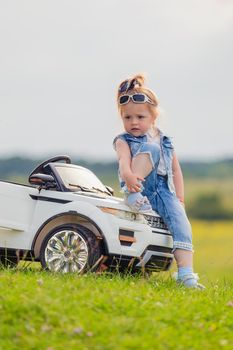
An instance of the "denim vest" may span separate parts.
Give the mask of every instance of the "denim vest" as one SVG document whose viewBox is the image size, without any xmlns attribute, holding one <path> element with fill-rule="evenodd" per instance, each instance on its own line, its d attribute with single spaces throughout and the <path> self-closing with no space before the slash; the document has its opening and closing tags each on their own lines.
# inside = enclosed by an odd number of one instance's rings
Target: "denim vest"
<svg viewBox="0 0 233 350">
<path fill-rule="evenodd" d="M 167 176 L 167 184 L 170 192 L 175 193 L 175 189 L 173 179 L 172 167 L 172 163 L 174 148 L 170 138 L 163 134 L 159 129 L 160 137 L 160 145 L 164 158 Z M 146 142 L 152 142 L 148 138 L 147 134 L 140 136 L 136 137 L 128 133 L 122 133 L 115 138 L 113 142 L 114 146 L 117 139 L 119 138 L 127 142 L 129 146 L 131 153 L 132 157 L 135 156 L 142 144 Z M 145 182 L 143 183 L 145 190 L 145 194 L 148 195 L 152 193 L 150 192 L 155 192 L 156 190 L 157 179 L 158 175 L 156 171 L 158 169 L 154 169 L 145 179 Z M 120 178 L 121 185 L 123 184 Z"/>
</svg>

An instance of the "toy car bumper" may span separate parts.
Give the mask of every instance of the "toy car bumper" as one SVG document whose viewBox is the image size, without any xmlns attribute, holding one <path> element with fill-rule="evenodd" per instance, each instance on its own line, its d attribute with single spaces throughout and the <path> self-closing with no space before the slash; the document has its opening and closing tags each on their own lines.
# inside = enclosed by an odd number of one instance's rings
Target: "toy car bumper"
<svg viewBox="0 0 233 350">
<path fill-rule="evenodd" d="M 170 266 L 173 260 L 173 255 L 171 251 L 169 252 L 165 252 L 150 250 L 148 248 L 138 262 L 135 267 L 138 268 L 146 268 L 156 270 L 154 271 L 161 270 L 167 270 Z"/>
</svg>

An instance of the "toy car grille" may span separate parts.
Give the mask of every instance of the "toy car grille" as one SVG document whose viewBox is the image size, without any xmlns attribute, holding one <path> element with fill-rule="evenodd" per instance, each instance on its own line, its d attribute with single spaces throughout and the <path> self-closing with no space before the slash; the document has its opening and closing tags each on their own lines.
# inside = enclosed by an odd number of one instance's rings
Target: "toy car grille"
<svg viewBox="0 0 233 350">
<path fill-rule="evenodd" d="M 167 226 L 166 225 L 162 219 L 161 217 L 157 217 L 148 215 L 144 215 L 145 219 L 146 219 L 149 226 L 153 228 L 157 228 L 161 229 L 168 230 Z"/>
</svg>

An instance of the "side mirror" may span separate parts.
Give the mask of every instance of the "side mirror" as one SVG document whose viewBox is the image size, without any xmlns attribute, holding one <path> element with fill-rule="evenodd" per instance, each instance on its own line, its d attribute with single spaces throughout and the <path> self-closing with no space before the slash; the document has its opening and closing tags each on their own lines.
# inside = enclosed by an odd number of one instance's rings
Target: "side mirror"
<svg viewBox="0 0 233 350">
<path fill-rule="evenodd" d="M 114 191 L 113 188 L 109 187 L 111 186 L 106 186 L 105 184 L 105 186 L 109 193 L 113 196 L 114 195 Z"/>
<path fill-rule="evenodd" d="M 45 188 L 47 189 L 56 187 L 56 183 L 54 178 L 52 175 L 37 173 L 38 174 L 34 174 L 29 177 L 29 182 L 30 184 L 40 186 L 41 188 Z"/>
</svg>

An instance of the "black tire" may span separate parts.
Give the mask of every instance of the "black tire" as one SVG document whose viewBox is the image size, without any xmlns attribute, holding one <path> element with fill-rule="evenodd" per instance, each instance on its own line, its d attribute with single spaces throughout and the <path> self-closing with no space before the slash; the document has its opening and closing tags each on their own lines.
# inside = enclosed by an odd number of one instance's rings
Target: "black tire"
<svg viewBox="0 0 233 350">
<path fill-rule="evenodd" d="M 100 259 L 102 251 L 101 242 L 91 231 L 82 225 L 74 224 L 66 224 L 58 227 L 49 232 L 42 243 L 40 253 L 40 260 L 43 268 L 55 272 L 61 272 L 65 273 L 67 272 L 84 273 L 88 271 L 95 271 L 98 267 L 98 262 Z"/>
</svg>

